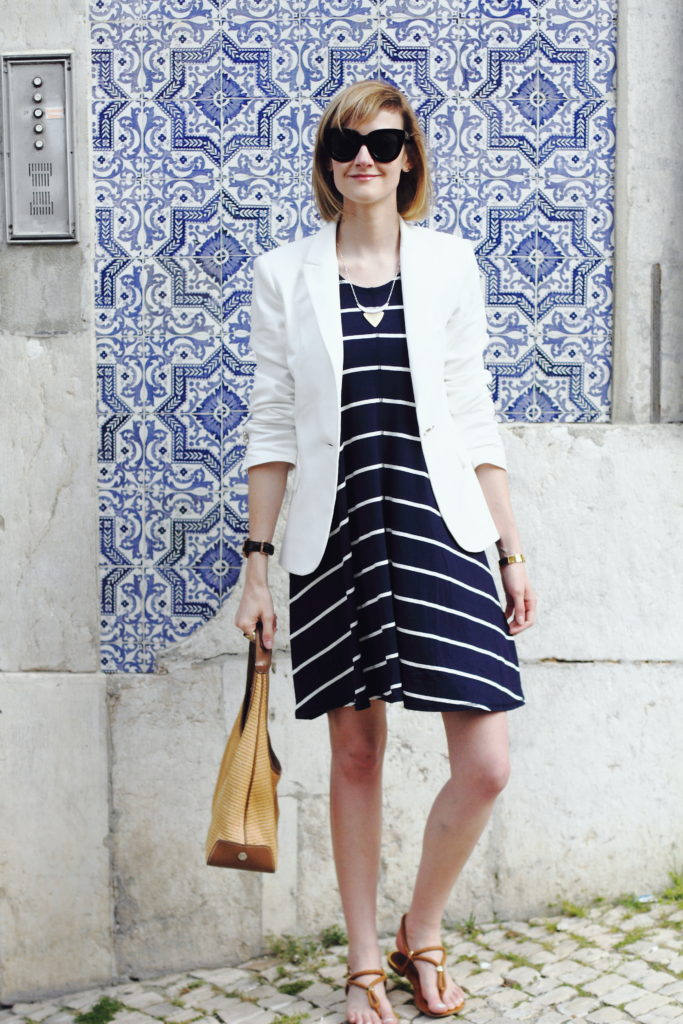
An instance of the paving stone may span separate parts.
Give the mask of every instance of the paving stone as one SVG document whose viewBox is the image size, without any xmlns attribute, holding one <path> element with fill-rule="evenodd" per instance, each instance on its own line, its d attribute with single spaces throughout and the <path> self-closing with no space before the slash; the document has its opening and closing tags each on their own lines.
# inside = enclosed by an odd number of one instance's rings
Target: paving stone
<svg viewBox="0 0 683 1024">
<path fill-rule="evenodd" d="M 88 1010 L 92 1008 L 104 994 L 101 989 L 96 989 L 77 993 L 70 993 L 63 996 L 61 1001 L 63 1007 L 73 1008 L 79 1011 Z M 16 1013 L 22 1013 L 20 1007 L 25 1006 L 31 1007 L 31 1003 L 15 1004 L 12 1010 Z"/>
<path fill-rule="evenodd" d="M 521 1003 L 514 1007 L 506 1010 L 505 1017 L 505 1021 L 531 1021 L 535 1022 L 539 1014 L 539 1008 L 537 1003 L 533 999 L 529 999 L 526 1003 Z"/>
<path fill-rule="evenodd" d="M 117 1014 L 115 1018 L 116 1024 L 151 1024 L 152 1019 L 143 1012 L 138 1010 L 133 1010 L 129 1012 L 124 1011 Z"/>
<path fill-rule="evenodd" d="M 487 970 L 484 970 L 479 972 L 465 977 L 459 984 L 464 988 L 471 992 L 480 992 L 489 988 L 502 986 L 503 979 L 501 975 Z"/>
<path fill-rule="evenodd" d="M 664 996 L 659 993 L 652 993 L 650 992 L 642 993 L 642 989 L 640 996 L 630 1002 L 624 1003 L 624 1010 L 633 1016 L 638 1019 L 641 1014 L 649 1013 L 665 1005 L 670 1005 L 670 1001 Z"/>
<path fill-rule="evenodd" d="M 615 1006 L 622 1006 L 643 996 L 643 990 L 629 983 L 613 990 L 606 992 L 601 995 L 603 1002 Z"/>
<path fill-rule="evenodd" d="M 26 1011 L 26 1016 L 35 1021 L 40 1022 L 60 1011 L 60 1006 L 52 1001 L 39 1003 L 41 1002 L 19 1004 L 15 1004 L 14 1011 L 16 1014 L 18 1006 L 25 1006 L 30 1008 L 30 1012 Z"/>
<path fill-rule="evenodd" d="M 614 1007 L 604 1007 L 590 1013 L 586 1019 L 591 1024 L 622 1024 L 627 1021 L 631 1024 L 633 1019 Z"/>
<path fill-rule="evenodd" d="M 488 995 L 487 1000 L 490 1004 L 507 1010 L 507 1009 L 528 1001 L 530 997 L 525 993 L 513 987 L 506 986 L 498 991 Z"/>
<path fill-rule="evenodd" d="M 612 973 L 607 973 L 581 986 L 587 991 L 594 995 L 602 997 L 607 993 L 612 991 L 628 983 L 626 979 L 621 975 Z"/>
<path fill-rule="evenodd" d="M 558 1003 L 557 1008 L 560 1012 L 565 1013 L 569 1016 L 581 1019 L 586 1016 L 589 1012 L 599 1006 L 599 1000 L 596 998 L 591 998 L 583 996 L 577 996 L 565 1002 Z"/>
<path fill-rule="evenodd" d="M 146 1011 L 147 1007 L 160 1003 L 160 995 L 158 990 L 152 991 L 144 989 L 137 989 L 127 993 L 119 993 L 116 997 L 129 1008 Z"/>
<path fill-rule="evenodd" d="M 527 966 L 518 966 L 509 970 L 504 973 L 504 979 L 509 979 L 521 985 L 523 989 L 528 985 L 539 978 L 539 972 Z"/>
<path fill-rule="evenodd" d="M 576 995 L 576 990 L 567 985 L 563 985 L 551 989 L 535 996 L 535 1000 L 538 1004 L 551 1005 L 570 999 Z"/>
<path fill-rule="evenodd" d="M 169 1019 L 180 1010 L 181 1011 L 181 1019 L 186 1019 L 188 1010 L 187 1007 L 180 1008 L 168 1002 L 158 1002 L 159 993 L 149 993 L 156 996 L 157 1002 L 145 1008 L 144 1012 L 157 1019 Z M 185 1018 L 182 1017 L 183 1012 L 185 1014 Z"/>
<path fill-rule="evenodd" d="M 659 994 L 667 996 L 671 1001 L 676 1000 L 683 1003 L 683 981 L 675 979 L 669 984 L 659 989 Z"/>
</svg>

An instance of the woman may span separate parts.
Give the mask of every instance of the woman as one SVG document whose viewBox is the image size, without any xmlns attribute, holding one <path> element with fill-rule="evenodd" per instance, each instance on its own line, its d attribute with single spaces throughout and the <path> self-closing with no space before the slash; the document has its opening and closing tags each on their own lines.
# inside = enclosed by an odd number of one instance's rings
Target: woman
<svg viewBox="0 0 683 1024">
<path fill-rule="evenodd" d="M 315 146 L 313 188 L 325 226 L 317 233 L 264 254 L 255 261 L 251 340 L 257 362 L 246 434 L 250 529 L 244 590 L 234 623 L 249 636 L 260 618 L 265 646 L 271 647 L 277 624 L 267 580 L 267 563 L 290 468 L 296 472 L 279 562 L 290 572 L 290 635 L 297 718 L 328 717 L 331 746 L 331 822 L 334 857 L 349 942 L 346 1013 L 351 1024 L 391 1024 L 396 1020 L 386 994 L 375 922 L 381 827 L 381 769 L 386 740 L 386 702 L 401 700 L 406 708 L 442 713 L 452 776 L 441 789 L 428 816 L 412 902 L 400 924 L 390 965 L 412 983 L 417 1007 L 435 1018 L 457 1012 L 465 1002 L 462 990 L 448 977 L 440 934 L 441 918 L 452 886 L 484 828 L 508 774 L 506 711 L 523 704 L 514 636 L 534 623 L 535 599 L 527 577 L 509 497 L 504 453 L 494 414 L 481 352 L 488 339 L 478 270 L 471 243 L 407 223 L 426 215 L 430 192 L 424 138 L 407 98 L 386 82 L 356 82 L 335 97 L 320 120 Z M 501 608 L 484 549 L 496 540 L 507 607 Z"/>
</svg>

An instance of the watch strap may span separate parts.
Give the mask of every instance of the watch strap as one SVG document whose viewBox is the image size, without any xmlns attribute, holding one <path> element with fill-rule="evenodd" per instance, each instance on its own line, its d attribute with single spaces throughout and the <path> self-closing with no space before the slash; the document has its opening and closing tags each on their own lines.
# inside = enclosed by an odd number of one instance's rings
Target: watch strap
<svg viewBox="0 0 683 1024">
<path fill-rule="evenodd" d="M 270 555 L 274 554 L 274 544 L 264 541 L 255 541 L 250 539 L 246 539 L 243 544 L 242 551 L 244 557 L 248 557 L 251 552 L 258 551 Z"/>
</svg>

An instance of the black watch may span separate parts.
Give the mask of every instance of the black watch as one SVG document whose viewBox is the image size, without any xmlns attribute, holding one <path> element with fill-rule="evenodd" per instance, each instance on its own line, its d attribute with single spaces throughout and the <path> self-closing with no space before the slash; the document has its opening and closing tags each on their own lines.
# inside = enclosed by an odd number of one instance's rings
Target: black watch
<svg viewBox="0 0 683 1024">
<path fill-rule="evenodd" d="M 274 547 L 272 543 L 263 541 L 259 542 L 254 540 L 246 539 L 243 544 L 242 551 L 244 558 L 248 557 L 251 552 L 256 551 L 262 551 L 267 554 L 270 555 L 274 554 Z"/>
</svg>

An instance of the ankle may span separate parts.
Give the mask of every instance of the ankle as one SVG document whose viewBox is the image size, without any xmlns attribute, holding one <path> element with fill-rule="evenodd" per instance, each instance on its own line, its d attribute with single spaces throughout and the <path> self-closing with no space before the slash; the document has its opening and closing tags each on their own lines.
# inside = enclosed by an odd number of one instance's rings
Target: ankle
<svg viewBox="0 0 683 1024">
<path fill-rule="evenodd" d="M 405 924 L 406 935 L 413 949 L 424 942 L 440 939 L 441 931 L 441 918 L 432 918 L 419 914 L 411 909 L 406 913 Z"/>
<path fill-rule="evenodd" d="M 382 969 L 382 957 L 379 945 L 376 941 L 375 943 L 366 943 L 349 946 L 347 959 L 349 973 L 354 973 L 361 970 Z"/>
</svg>

